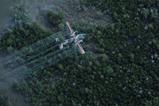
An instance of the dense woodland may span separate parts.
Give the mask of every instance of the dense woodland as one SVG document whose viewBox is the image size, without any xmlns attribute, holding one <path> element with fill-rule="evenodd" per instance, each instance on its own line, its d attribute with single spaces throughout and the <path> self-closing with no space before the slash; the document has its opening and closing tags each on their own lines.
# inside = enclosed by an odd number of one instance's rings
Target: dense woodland
<svg viewBox="0 0 159 106">
<path fill-rule="evenodd" d="M 31 106 L 143 106 L 159 106 L 159 32 L 159 0 L 129 0 L 125 1 L 121 0 L 116 1 L 114 0 L 82 0 L 80 5 L 93 6 L 99 9 L 105 14 L 109 14 L 112 18 L 113 22 L 107 27 L 95 26 L 97 27 L 84 27 L 79 24 L 72 26 L 82 32 L 84 32 L 88 35 L 85 40 L 86 45 L 84 47 L 88 52 L 84 55 L 78 54 L 74 56 L 69 56 L 55 65 L 54 65 L 43 70 L 38 70 L 31 73 L 22 84 L 16 86 L 16 90 L 21 93 L 26 97 L 26 101 L 30 103 Z M 19 49 L 51 34 L 37 25 L 28 25 L 21 25 L 13 29 L 13 31 L 7 33 L 7 36 L 4 36 L 0 45 L 3 51 L 8 51 L 9 48 Z M 48 16 L 50 26 L 55 27 L 56 32 L 63 23 L 62 15 L 51 13 L 49 11 Z M 26 39 L 24 43 L 21 39 Z"/>
</svg>

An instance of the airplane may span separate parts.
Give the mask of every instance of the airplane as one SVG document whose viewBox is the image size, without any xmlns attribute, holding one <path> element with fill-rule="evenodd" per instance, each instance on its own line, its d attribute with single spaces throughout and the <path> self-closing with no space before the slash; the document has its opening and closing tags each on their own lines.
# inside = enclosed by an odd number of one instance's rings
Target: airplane
<svg viewBox="0 0 159 106">
<path fill-rule="evenodd" d="M 64 40 L 64 42 L 60 44 L 60 49 L 63 49 L 64 47 L 64 45 L 66 45 L 70 43 L 75 43 L 75 44 L 78 48 L 80 53 L 83 54 L 85 54 L 85 50 L 83 48 L 80 43 L 83 42 L 83 41 L 85 34 L 77 34 L 76 35 L 77 31 L 74 31 L 71 27 L 69 22 L 66 22 L 67 27 L 69 28 L 70 34 L 71 34 L 69 39 Z"/>
</svg>

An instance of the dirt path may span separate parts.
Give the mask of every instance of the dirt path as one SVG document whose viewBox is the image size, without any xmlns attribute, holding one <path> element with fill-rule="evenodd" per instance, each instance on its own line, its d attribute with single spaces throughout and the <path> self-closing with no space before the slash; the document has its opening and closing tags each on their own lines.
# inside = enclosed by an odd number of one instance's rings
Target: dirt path
<svg viewBox="0 0 159 106">
<path fill-rule="evenodd" d="M 46 11 L 50 10 L 56 12 L 60 12 L 62 11 L 64 13 L 66 20 L 70 21 L 73 24 L 79 23 L 85 25 L 87 24 L 92 25 L 98 25 L 105 26 L 112 21 L 110 19 L 107 15 L 102 14 L 101 12 L 96 10 L 97 9 L 82 7 L 80 5 L 79 0 L 3 0 L 0 2 L 5 1 L 7 5 L 5 6 L 4 6 L 5 14 L 2 14 L 0 16 L 0 33 L 9 26 L 13 24 L 10 21 L 10 17 L 6 13 L 12 10 L 15 5 L 23 5 L 31 19 L 45 26 L 47 26 L 44 21 L 44 17 L 43 16 L 45 12 Z M 27 69 L 25 66 L 17 66 L 17 68 L 15 72 L 14 73 L 11 65 L 6 66 L 5 67 L 3 63 L 5 63 L 9 61 L 13 61 L 15 59 L 13 58 L 9 58 L 13 56 L 7 55 L 9 56 L 4 56 L 0 54 L 0 94 L 4 94 L 5 95 L 9 98 L 10 106 L 27 106 L 27 105 L 24 101 L 24 97 L 23 97 L 12 89 L 13 84 L 16 82 L 16 83 L 20 83 L 23 78 L 25 77 L 25 73 Z M 13 65 L 17 65 L 19 64 L 15 62 Z M 0 3 L 1 6 L 2 4 L 2 7 L 5 4 Z M 2 11 L 0 11 L 0 13 L 2 13 Z"/>
</svg>

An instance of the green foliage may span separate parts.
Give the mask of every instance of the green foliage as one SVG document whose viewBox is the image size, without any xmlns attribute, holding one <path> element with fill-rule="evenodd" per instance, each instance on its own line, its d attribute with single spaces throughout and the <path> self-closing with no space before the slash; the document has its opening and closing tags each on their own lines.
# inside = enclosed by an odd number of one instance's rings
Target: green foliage
<svg viewBox="0 0 159 106">
<path fill-rule="evenodd" d="M 7 97 L 1 95 L 0 98 L 0 105 L 3 106 L 9 106 L 9 105 Z"/>
<path fill-rule="evenodd" d="M 26 14 L 27 14 L 25 10 L 20 6 L 20 7 L 15 8 L 15 13 L 13 17 L 14 20 L 16 25 L 12 28 L 10 29 L 5 33 L 0 41 L 0 50 L 3 51 L 12 51 L 16 49 L 18 49 L 18 50 L 35 42 L 48 36 L 52 34 L 51 32 L 45 29 L 41 26 L 36 23 L 30 21 Z M 61 13 L 56 14 L 50 11 L 47 15 L 47 20 L 53 29 L 54 32 L 59 31 L 64 26 L 63 23 L 63 14 Z"/>
<path fill-rule="evenodd" d="M 126 104 L 130 105 L 134 105 L 135 104 L 140 105 L 144 99 L 148 96 L 151 90 L 150 85 L 152 86 L 152 80 L 150 76 L 140 67 L 134 64 L 125 66 L 122 66 L 114 64 L 110 64 L 108 59 L 104 56 L 100 55 L 96 57 L 95 55 L 86 54 L 85 56 L 68 57 L 65 61 L 60 62 L 54 66 L 46 69 L 33 72 L 26 80 L 27 82 L 23 83 L 20 90 L 23 94 L 27 96 L 32 104 L 32 106 L 45 105 L 62 105 L 77 106 L 77 105 L 81 106 L 86 105 L 94 106 L 117 105 L 115 104 L 122 105 Z"/>
<path fill-rule="evenodd" d="M 3 35 L 3 36 L 0 43 L 1 49 L 5 51 L 9 49 L 19 49 L 25 46 L 27 46 L 37 41 L 50 35 L 52 34 L 48 31 L 47 31 L 37 24 L 35 23 L 27 24 L 29 23 L 22 23 L 20 24 L 19 24 L 11 29 L 11 31 L 9 31 Z"/>
<path fill-rule="evenodd" d="M 10 29 L 5 33 L 0 41 L 0 50 L 3 51 L 12 51 L 16 49 L 18 49 L 18 50 L 35 42 L 48 36 L 52 34 L 51 32 L 45 29 L 41 26 L 36 23 L 30 21 L 26 14 L 27 14 L 25 10 L 20 6 L 20 7 L 15 8 L 15 13 L 13 17 L 14 20 L 16 25 L 12 28 Z M 57 14 L 50 11 L 47 14 L 47 20 L 51 26 L 51 27 L 55 33 L 64 27 L 63 20 L 63 15 L 64 14 L 60 13 Z"/>
<path fill-rule="evenodd" d="M 159 104 L 159 98 L 157 97 L 155 97 L 155 98 L 148 102 L 147 102 L 146 106 L 158 106 Z"/>
<path fill-rule="evenodd" d="M 63 13 L 56 13 L 49 11 L 47 14 L 47 18 L 48 22 L 55 31 L 57 31 L 61 29 L 61 27 L 65 26 L 64 25 L 63 22 L 64 24 L 63 19 L 64 19 L 63 16 L 64 18 Z"/>
<path fill-rule="evenodd" d="M 28 97 L 31 97 L 30 100 L 33 106 L 44 105 L 81 105 L 89 104 L 95 105 L 97 104 L 95 100 L 98 99 L 99 102 L 102 101 L 100 97 L 101 95 L 105 96 L 105 91 L 103 91 L 105 88 L 101 86 L 101 88 L 96 88 L 95 86 L 97 86 L 99 80 L 106 88 L 105 80 L 108 78 L 105 76 L 110 76 L 103 66 L 106 65 L 106 59 L 103 59 L 103 61 L 97 61 L 93 55 L 87 54 L 88 55 L 73 57 L 71 56 L 66 59 L 65 58 L 65 62 L 62 61 L 57 64 L 53 67 L 51 67 L 45 70 L 41 70 L 32 73 L 31 77 L 33 77 L 33 79 L 29 77 L 30 80 L 25 83 L 22 88 L 25 94 L 29 94 Z M 93 91 L 94 92 L 96 92 L 95 95 L 94 102 L 93 100 L 92 102 L 93 98 L 88 98 L 94 95 Z M 85 98 L 81 98 L 81 94 L 86 96 Z M 97 71 L 93 68 L 100 69 Z M 40 98 L 44 98 L 41 102 Z M 99 89 L 101 89 L 102 92 L 99 92 Z M 36 95 L 34 91 L 38 92 L 36 93 Z M 73 60 L 75 59 L 76 61 Z"/>
<path fill-rule="evenodd" d="M 61 106 L 110 106 L 115 105 L 124 106 L 128 106 L 157 105 L 158 101 L 159 88 L 158 84 L 159 78 L 159 71 L 158 73 L 159 65 L 159 33 L 158 29 L 159 23 L 158 19 L 159 17 L 156 11 L 157 7 L 157 0 L 137 0 L 127 1 L 117 0 L 119 1 L 111 0 L 87 0 L 83 2 L 89 5 L 94 6 L 100 9 L 104 12 L 108 12 L 113 18 L 113 23 L 106 28 L 97 27 L 87 28 L 81 26 L 77 28 L 82 31 L 87 33 L 86 41 L 87 45 L 87 52 L 89 51 L 93 52 L 93 55 L 89 53 L 85 55 L 71 56 L 55 65 L 46 69 L 33 72 L 26 80 L 20 89 L 22 93 L 28 97 L 30 101 L 29 102 L 34 106 L 50 106 L 54 105 Z"/>
<path fill-rule="evenodd" d="M 21 24 L 19 23 L 23 23 L 26 22 L 24 23 L 29 22 L 31 21 L 29 17 L 28 18 L 28 14 L 26 10 L 25 10 L 23 5 L 19 5 L 21 6 L 17 6 L 13 8 L 14 10 L 13 14 L 12 15 L 13 20 L 17 25 L 17 23 Z"/>
</svg>

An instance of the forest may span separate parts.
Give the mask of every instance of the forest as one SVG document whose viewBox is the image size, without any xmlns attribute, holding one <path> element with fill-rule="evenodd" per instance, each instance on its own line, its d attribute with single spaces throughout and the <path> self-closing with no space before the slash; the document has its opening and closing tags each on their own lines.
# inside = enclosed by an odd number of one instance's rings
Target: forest
<svg viewBox="0 0 159 106">
<path fill-rule="evenodd" d="M 82 55 L 78 53 L 74 55 L 70 54 L 66 57 L 60 56 L 61 60 L 51 66 L 49 66 L 44 69 L 40 69 L 30 72 L 22 82 L 14 85 L 14 89 L 25 97 L 25 101 L 31 106 L 158 106 L 159 104 L 159 32 L 159 0 L 129 0 L 125 1 L 121 0 L 81 0 L 80 3 L 81 7 L 94 7 L 103 13 L 101 14 L 107 14 L 112 18 L 112 22 L 105 27 L 98 25 L 94 26 L 88 25 L 84 26 L 79 23 L 73 24 L 73 28 L 81 32 L 87 33 L 83 46 L 86 51 L 86 54 Z M 19 50 L 24 47 L 28 46 L 39 40 L 47 37 L 53 33 L 56 33 L 64 28 L 65 24 L 63 13 L 55 13 L 48 10 L 46 17 L 46 19 L 52 29 L 52 31 L 44 29 L 36 23 L 29 21 L 25 21 L 24 19 L 29 20 L 23 16 L 23 18 L 16 18 L 17 25 L 10 31 L 4 34 L 0 42 L 0 51 L 8 53 L 12 51 Z M 8 105 L 7 101 L 7 97 L 0 96 L 0 104 Z M 28 56 L 34 55 L 33 53 Z M 53 50 L 49 52 L 55 51 Z"/>
</svg>

